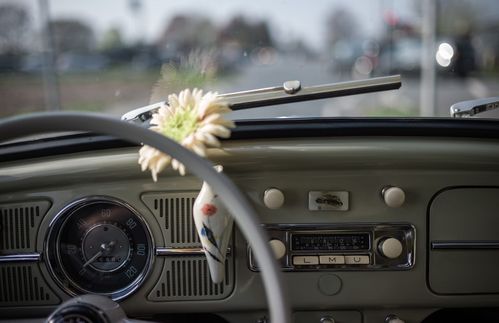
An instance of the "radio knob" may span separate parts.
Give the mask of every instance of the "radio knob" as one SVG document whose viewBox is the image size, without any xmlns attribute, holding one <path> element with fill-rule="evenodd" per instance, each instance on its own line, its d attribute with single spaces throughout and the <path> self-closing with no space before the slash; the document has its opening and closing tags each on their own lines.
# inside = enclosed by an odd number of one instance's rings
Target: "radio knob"
<svg viewBox="0 0 499 323">
<path fill-rule="evenodd" d="M 379 250 L 382 255 L 387 258 L 392 259 L 396 259 L 402 254 L 403 248 L 401 241 L 395 238 L 388 238 L 383 240 L 379 243 Z"/>
<path fill-rule="evenodd" d="M 276 188 L 269 188 L 264 192 L 263 201 L 266 207 L 270 209 L 277 209 L 281 207 L 284 203 L 285 199 L 284 195 L 282 191 Z"/>
<path fill-rule="evenodd" d="M 405 192 L 399 187 L 390 186 L 388 187 L 383 188 L 382 192 L 382 196 L 385 203 L 388 207 L 395 208 L 401 207 L 404 204 L 405 200 Z"/>
<path fill-rule="evenodd" d="M 277 239 L 273 239 L 269 241 L 269 244 L 271 248 L 273 251 L 275 258 L 278 260 L 282 258 L 286 255 L 286 247 L 284 243 L 281 240 Z"/>
</svg>

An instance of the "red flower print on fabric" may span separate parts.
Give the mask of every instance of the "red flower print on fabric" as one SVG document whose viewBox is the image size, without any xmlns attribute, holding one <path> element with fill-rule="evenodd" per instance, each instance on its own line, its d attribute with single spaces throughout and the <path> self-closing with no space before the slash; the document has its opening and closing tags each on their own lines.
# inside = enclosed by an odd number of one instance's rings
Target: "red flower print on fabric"
<svg viewBox="0 0 499 323">
<path fill-rule="evenodd" d="M 210 216 L 214 215 L 217 211 L 217 207 L 215 205 L 207 203 L 208 204 L 204 204 L 201 210 L 205 216 Z"/>
</svg>

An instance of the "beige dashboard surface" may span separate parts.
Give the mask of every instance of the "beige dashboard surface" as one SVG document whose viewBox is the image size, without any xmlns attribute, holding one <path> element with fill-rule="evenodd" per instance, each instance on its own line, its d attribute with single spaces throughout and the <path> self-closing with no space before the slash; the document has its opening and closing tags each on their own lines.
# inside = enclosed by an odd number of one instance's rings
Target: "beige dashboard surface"
<svg viewBox="0 0 499 323">
<path fill-rule="evenodd" d="M 476 188 L 499 187 L 499 142 L 494 140 L 409 137 L 345 137 L 341 138 L 326 138 L 226 141 L 224 151 L 210 151 L 210 160 L 224 165 L 224 170 L 247 195 L 256 209 L 262 223 L 275 225 L 304 224 L 317 226 L 403 223 L 415 229 L 415 265 L 407 270 L 309 270 L 283 273 L 293 307 L 298 311 L 351 310 L 355 319 L 364 310 L 367 318 L 383 317 L 393 309 L 408 313 L 415 308 L 424 309 L 470 306 L 493 306 L 499 303 L 499 293 L 465 289 L 469 293 L 457 295 L 439 295 L 429 287 L 428 271 L 444 275 L 433 255 L 430 262 L 429 209 L 432 201 L 441 191 L 458 187 Z M 55 282 L 46 265 L 44 257 L 47 232 L 54 217 L 70 202 L 90 196 L 109 196 L 126 202 L 140 213 L 150 228 L 154 247 L 162 247 L 172 243 L 162 218 L 145 202 L 147 194 L 195 194 L 202 183 L 190 175 L 182 177 L 172 171 L 161 174 L 157 183 L 153 182 L 149 174 L 140 172 L 136 148 L 122 148 L 0 163 L 0 205 L 46 201 L 51 205 L 32 234 L 34 251 L 43 256 L 36 266 L 40 278 L 47 287 L 54 302 L 31 308 L 33 315 L 45 315 L 57 303 L 69 297 Z M 164 258 L 156 257 L 146 279 L 133 294 L 120 302 L 129 315 L 153 313 L 198 311 L 202 312 L 265 311 L 266 304 L 259 273 L 249 269 L 246 241 L 237 231 L 233 243 L 230 269 L 231 281 L 223 292 L 219 291 L 206 298 L 189 295 L 189 290 L 179 298 L 160 293 L 163 276 L 171 264 Z M 308 208 L 310 191 L 348 191 L 349 210 L 312 211 Z M 405 200 L 402 206 L 395 208 L 387 206 L 382 197 L 382 189 L 391 186 L 400 187 L 405 193 Z M 284 204 L 278 209 L 268 209 L 263 202 L 263 193 L 270 188 L 278 188 L 284 195 Z M 340 283 L 337 293 L 326 295 L 320 285 L 325 275 L 334 275 Z M 2 304 L 0 299 L 0 312 L 14 316 L 24 302 Z M 452 216 L 447 215 L 446 223 L 439 223 L 437 230 L 453 230 Z M 474 277 L 484 287 L 490 277 Z M 452 255 L 447 257 L 445 270 L 452 268 Z M 445 212 L 453 212 L 452 201 L 448 199 Z M 190 222 L 182 220 L 180 230 L 191 230 L 185 228 Z M 478 202 L 473 208 L 479 214 L 482 206 Z M 463 217 L 472 215 L 456 212 L 454 216 Z M 480 259 L 481 253 L 474 252 L 473 257 Z M 474 266 L 467 266 L 466 270 L 472 271 Z M 12 297 L 4 293 L 2 297 Z"/>
</svg>

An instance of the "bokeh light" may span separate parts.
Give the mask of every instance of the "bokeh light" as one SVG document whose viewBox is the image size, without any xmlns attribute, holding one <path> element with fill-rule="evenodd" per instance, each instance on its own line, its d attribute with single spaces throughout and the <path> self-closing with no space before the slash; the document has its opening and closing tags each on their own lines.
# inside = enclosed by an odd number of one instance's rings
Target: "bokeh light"
<svg viewBox="0 0 499 323">
<path fill-rule="evenodd" d="M 451 63 L 452 59 L 454 55 L 454 51 L 453 46 L 448 43 L 444 42 L 439 45 L 436 55 L 436 60 L 439 65 L 443 67 L 448 67 Z"/>
</svg>

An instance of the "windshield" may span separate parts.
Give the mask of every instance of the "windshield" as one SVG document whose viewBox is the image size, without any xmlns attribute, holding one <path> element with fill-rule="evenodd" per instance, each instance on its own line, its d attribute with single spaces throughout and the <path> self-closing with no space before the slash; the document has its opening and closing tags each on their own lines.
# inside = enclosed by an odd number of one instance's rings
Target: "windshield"
<svg viewBox="0 0 499 323">
<path fill-rule="evenodd" d="M 168 94 L 194 87 L 226 93 L 280 85 L 287 80 L 298 80 L 305 86 L 375 77 L 401 73 L 404 85 L 400 90 L 253 109 L 232 113 L 233 119 L 316 116 L 449 116 L 449 108 L 454 102 L 499 95 L 499 2 L 495 0 L 400 0 L 312 1 L 230 1 L 88 0 L 79 2 L 60 0 L 0 0 L 0 117 L 39 111 L 71 110 L 101 112 L 118 116 L 132 109 L 165 100 Z"/>
</svg>

